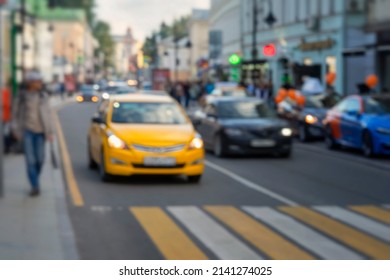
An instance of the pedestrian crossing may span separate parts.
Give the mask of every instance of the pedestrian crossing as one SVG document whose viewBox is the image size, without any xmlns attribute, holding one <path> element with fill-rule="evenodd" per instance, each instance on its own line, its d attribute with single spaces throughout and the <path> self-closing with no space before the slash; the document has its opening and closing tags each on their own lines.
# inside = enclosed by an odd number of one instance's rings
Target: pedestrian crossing
<svg viewBox="0 0 390 280">
<path fill-rule="evenodd" d="M 310 207 L 296 206 L 271 207 L 253 206 L 246 206 L 238 207 L 226 205 L 207 205 L 203 206 L 132 207 L 128 209 L 166 260 L 200 260 L 211 259 L 234 260 L 275 259 L 299 260 L 326 259 L 336 260 L 381 259 L 390 260 L 390 210 L 387 205 L 378 206 L 370 205 L 341 207 L 337 206 L 314 206 Z"/>
</svg>

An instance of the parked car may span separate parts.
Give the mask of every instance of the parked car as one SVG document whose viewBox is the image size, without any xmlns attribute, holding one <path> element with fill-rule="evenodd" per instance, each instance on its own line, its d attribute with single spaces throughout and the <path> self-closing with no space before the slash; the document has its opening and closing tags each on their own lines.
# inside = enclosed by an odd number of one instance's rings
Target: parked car
<svg viewBox="0 0 390 280">
<path fill-rule="evenodd" d="M 273 109 L 271 109 L 267 103 L 255 98 L 249 97 L 223 97 L 210 100 L 202 110 L 195 112 L 192 118 L 197 129 L 202 136 L 205 144 L 206 149 L 213 151 L 216 156 L 221 157 L 232 154 L 254 154 L 269 153 L 284 157 L 290 157 L 292 149 L 292 140 L 293 132 L 286 120 L 278 119 Z"/>
<path fill-rule="evenodd" d="M 370 157 L 381 154 L 385 154 L 390 155 L 390 95 L 384 94 L 382 95 L 370 95 L 364 96 L 354 95 L 346 98 L 329 111 L 324 121 L 326 133 L 326 144 L 328 148 L 333 149 L 339 146 L 343 146 L 355 148 L 362 150 L 365 156 Z"/>
<path fill-rule="evenodd" d="M 305 96 L 305 103 L 303 107 L 290 103 L 287 100 L 278 105 L 278 115 L 282 118 L 288 121 L 301 142 L 306 142 L 315 139 L 323 139 L 325 136 L 325 132 L 323 124 L 327 111 L 340 101 L 343 98 L 337 94 L 327 95 L 329 94 L 318 94 L 314 95 L 309 95 Z"/>
<path fill-rule="evenodd" d="M 99 167 L 100 175 L 103 181 L 108 180 L 112 176 L 118 175 L 122 176 L 139 175 L 187 175 L 189 182 L 198 182 L 201 178 L 204 168 L 204 150 L 202 138 L 195 130 L 190 120 L 183 109 L 170 96 L 164 95 L 140 94 L 133 94 L 116 96 L 101 102 L 97 114 L 93 117 L 88 136 L 88 150 L 89 164 L 90 168 Z"/>
</svg>

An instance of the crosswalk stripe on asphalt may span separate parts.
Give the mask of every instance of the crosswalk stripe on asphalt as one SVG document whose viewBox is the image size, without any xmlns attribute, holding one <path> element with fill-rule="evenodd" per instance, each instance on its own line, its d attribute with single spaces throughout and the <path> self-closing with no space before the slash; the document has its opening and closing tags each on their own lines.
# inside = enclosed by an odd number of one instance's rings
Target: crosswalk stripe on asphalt
<svg viewBox="0 0 390 280">
<path fill-rule="evenodd" d="M 314 209 L 320 212 L 338 220 L 350 225 L 354 227 L 370 234 L 387 242 L 390 242 L 390 227 L 366 217 L 346 209 L 336 206 L 325 206 L 321 207 L 314 207 Z"/>
<path fill-rule="evenodd" d="M 362 259 L 363 257 L 326 237 L 307 227 L 290 217 L 275 210 L 268 207 L 243 207 L 244 210 L 252 215 L 259 220 L 269 225 L 299 244 L 303 247 L 311 251 L 324 259 L 336 260 L 343 259 L 351 260 Z"/>
<path fill-rule="evenodd" d="M 338 240 L 346 244 L 352 248 L 367 255 L 368 256 L 375 259 L 390 259 L 390 245 L 387 244 L 365 234 L 349 226 L 328 217 L 324 215 L 304 207 L 278 207 L 281 211 L 293 217 Z"/>
<path fill-rule="evenodd" d="M 205 213 L 197 207 L 190 206 L 186 207 L 168 207 L 168 211 L 178 220 L 195 236 L 220 259 L 225 260 L 245 260 L 264 259 L 257 254 L 224 228 L 213 220 Z"/>
<path fill-rule="evenodd" d="M 175 223 L 163 210 L 157 207 L 130 207 L 130 210 L 133 214 L 165 258 L 169 260 L 206 260 L 208 258 Z"/>
<path fill-rule="evenodd" d="M 372 218 L 380 221 L 387 224 L 390 224 L 390 211 L 383 208 L 378 207 L 369 205 L 365 206 L 350 206 L 349 208 L 355 211 Z"/>
<path fill-rule="evenodd" d="M 233 207 L 227 206 L 206 206 L 205 209 L 221 222 L 230 228 L 261 251 L 273 259 L 288 259 L 299 260 L 314 259 L 314 257 L 305 251 L 299 248 L 275 232 L 259 222 L 255 220 L 241 211 Z"/>
</svg>

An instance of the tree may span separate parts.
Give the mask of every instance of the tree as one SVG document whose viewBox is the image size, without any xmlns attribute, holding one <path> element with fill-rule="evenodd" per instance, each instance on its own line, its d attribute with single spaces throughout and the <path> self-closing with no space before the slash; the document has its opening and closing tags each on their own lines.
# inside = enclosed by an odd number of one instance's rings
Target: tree
<svg viewBox="0 0 390 280">
<path fill-rule="evenodd" d="M 99 42 L 99 46 L 98 51 L 102 52 L 104 55 L 104 67 L 107 67 L 112 65 L 112 61 L 114 50 L 114 43 L 111 34 L 110 29 L 110 25 L 103 21 L 99 21 L 94 25 L 93 29 L 93 33 L 95 37 L 98 41 Z"/>
</svg>

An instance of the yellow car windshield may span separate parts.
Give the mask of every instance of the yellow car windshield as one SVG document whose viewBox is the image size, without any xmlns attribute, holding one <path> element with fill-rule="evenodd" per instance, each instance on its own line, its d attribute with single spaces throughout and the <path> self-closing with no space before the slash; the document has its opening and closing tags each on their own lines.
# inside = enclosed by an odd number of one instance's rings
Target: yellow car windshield
<svg viewBox="0 0 390 280">
<path fill-rule="evenodd" d="M 140 102 L 136 103 L 132 102 L 113 102 L 113 110 L 111 122 L 113 123 L 130 124 L 171 124 L 173 125 L 186 124 L 187 120 L 179 108 L 175 103 L 158 103 Z"/>
</svg>

